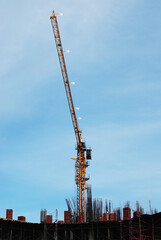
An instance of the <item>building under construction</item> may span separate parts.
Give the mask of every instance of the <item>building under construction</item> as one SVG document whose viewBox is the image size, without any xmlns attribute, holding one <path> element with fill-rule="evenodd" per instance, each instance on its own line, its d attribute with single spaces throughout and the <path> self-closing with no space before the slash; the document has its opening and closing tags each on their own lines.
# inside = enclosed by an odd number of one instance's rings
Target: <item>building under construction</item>
<svg viewBox="0 0 161 240">
<path fill-rule="evenodd" d="M 112 203 L 107 201 L 106 200 L 104 205 L 102 199 L 92 199 L 90 188 L 88 191 L 88 196 L 86 204 L 86 212 L 84 221 L 77 216 L 73 207 L 74 203 L 68 199 L 67 202 L 68 210 L 64 212 L 64 220 L 58 220 L 57 213 L 54 220 L 52 215 L 48 215 L 46 209 L 40 211 L 40 223 L 35 223 L 27 222 L 25 216 L 18 216 L 16 221 L 13 218 L 13 209 L 6 209 L 6 217 L 0 219 L 0 240 L 53 240 L 99 240 L 137 240 L 157 240 L 161 239 L 161 213 L 156 213 L 156 210 L 151 208 L 151 203 L 150 206 L 150 210 L 149 214 L 144 214 L 144 210 L 137 200 L 136 205 L 136 209 L 131 212 L 130 203 L 126 203 L 123 209 L 120 207 L 112 210 Z"/>
<path fill-rule="evenodd" d="M 81 223 L 65 223 L 66 219 L 52 223 L 52 218 L 47 215 L 43 222 L 39 223 L 31 223 L 25 222 L 25 220 L 22 216 L 19 220 L 5 219 L 0 218 L 0 240 L 111 240 L 161 240 L 161 213 L 152 214 L 152 215 L 145 214 L 141 215 L 136 212 L 133 217 L 134 218 L 129 218 L 130 208 L 123 208 L 124 215 L 122 220 L 116 220 L 116 214 L 109 215 L 109 219 L 106 214 L 106 218 L 103 217 L 98 219 L 98 221 L 87 222 Z"/>
</svg>

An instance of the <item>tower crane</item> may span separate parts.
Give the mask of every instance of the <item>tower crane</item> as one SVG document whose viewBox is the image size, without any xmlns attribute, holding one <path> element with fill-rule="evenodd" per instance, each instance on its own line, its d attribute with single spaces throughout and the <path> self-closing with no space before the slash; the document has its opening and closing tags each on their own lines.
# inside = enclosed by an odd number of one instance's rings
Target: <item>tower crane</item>
<svg viewBox="0 0 161 240">
<path fill-rule="evenodd" d="M 79 128 L 74 106 L 71 91 L 69 82 L 68 77 L 62 45 L 58 25 L 57 18 L 54 11 L 53 10 L 51 17 L 50 16 L 54 36 L 60 65 L 63 79 L 66 93 L 71 116 L 75 134 L 77 147 L 76 146 L 77 154 L 77 158 L 73 159 L 76 161 L 75 164 L 75 180 L 77 187 L 77 217 L 82 216 L 83 220 L 85 217 L 85 191 L 87 187 L 86 182 L 86 181 L 90 179 L 86 176 L 86 169 L 89 165 L 88 160 L 92 159 L 91 158 L 91 150 L 90 148 L 86 148 L 86 145 L 82 137 L 82 132 Z"/>
</svg>

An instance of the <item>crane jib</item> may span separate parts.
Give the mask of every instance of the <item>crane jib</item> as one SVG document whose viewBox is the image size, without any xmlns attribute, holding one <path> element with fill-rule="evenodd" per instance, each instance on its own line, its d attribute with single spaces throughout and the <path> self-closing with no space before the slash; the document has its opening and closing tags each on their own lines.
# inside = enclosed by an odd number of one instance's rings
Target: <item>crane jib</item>
<svg viewBox="0 0 161 240">
<path fill-rule="evenodd" d="M 70 87 L 67 72 L 64 56 L 62 45 L 59 32 L 56 16 L 55 17 L 51 19 L 52 24 L 53 28 L 54 36 L 55 36 L 55 40 L 57 48 L 58 55 L 61 68 L 63 78 L 66 92 L 67 97 L 70 111 L 73 125 L 76 137 L 77 144 L 80 145 L 81 143 L 80 132 L 79 130 L 76 116 L 73 102 Z"/>
</svg>

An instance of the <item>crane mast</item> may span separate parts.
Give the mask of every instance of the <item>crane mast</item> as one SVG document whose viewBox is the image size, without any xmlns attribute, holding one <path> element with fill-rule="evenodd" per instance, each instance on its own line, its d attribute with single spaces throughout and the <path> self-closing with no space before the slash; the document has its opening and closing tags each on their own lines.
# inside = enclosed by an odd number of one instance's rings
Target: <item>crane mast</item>
<svg viewBox="0 0 161 240">
<path fill-rule="evenodd" d="M 81 132 L 79 128 L 74 106 L 68 78 L 67 70 L 65 62 L 64 54 L 59 31 L 58 25 L 57 18 L 53 10 L 51 17 L 50 16 L 53 31 L 55 39 L 56 46 L 59 60 L 63 79 L 66 93 L 69 107 L 73 125 L 77 144 L 77 156 L 75 164 L 75 180 L 77 187 L 77 217 L 82 216 L 84 219 L 85 215 L 85 198 L 86 182 L 89 178 L 86 177 L 86 169 L 88 166 L 88 159 L 92 159 L 90 157 L 90 153 L 91 149 L 87 149 L 81 135 Z M 85 151 L 86 153 L 86 158 L 85 155 Z"/>
</svg>

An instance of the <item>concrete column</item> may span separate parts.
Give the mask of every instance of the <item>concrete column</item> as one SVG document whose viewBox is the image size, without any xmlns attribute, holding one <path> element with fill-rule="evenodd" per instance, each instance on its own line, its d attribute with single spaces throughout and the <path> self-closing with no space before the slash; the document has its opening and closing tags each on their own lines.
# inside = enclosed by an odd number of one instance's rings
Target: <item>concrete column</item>
<svg viewBox="0 0 161 240">
<path fill-rule="evenodd" d="M 93 231 L 92 229 L 89 229 L 89 233 L 88 237 L 89 235 L 88 240 L 94 240 Z"/>
<path fill-rule="evenodd" d="M 19 233 L 19 240 L 22 240 L 22 228 Z"/>
<path fill-rule="evenodd" d="M 44 227 L 43 240 L 47 240 L 47 225 L 45 221 L 44 223 Z"/>
<path fill-rule="evenodd" d="M 9 240 L 12 240 L 12 228 L 10 232 Z"/>
<path fill-rule="evenodd" d="M 81 223 L 81 240 L 84 240 L 84 233 L 83 228 Z"/>
<path fill-rule="evenodd" d="M 33 229 L 32 238 L 34 240 L 35 240 L 35 229 Z"/>
<path fill-rule="evenodd" d="M 3 240 L 2 237 L 3 237 L 3 233 L 1 232 L 3 232 L 2 227 L 1 225 L 0 227 L 0 240 Z"/>
<path fill-rule="evenodd" d="M 54 240 L 58 240 L 58 223 L 56 223 L 55 226 L 54 239 Z"/>
<path fill-rule="evenodd" d="M 108 240 L 110 239 L 110 232 L 109 225 L 109 221 L 108 223 L 108 229 L 107 230 Z"/>
<path fill-rule="evenodd" d="M 70 229 L 70 240 L 73 240 L 73 233 Z"/>
<path fill-rule="evenodd" d="M 96 238 L 98 240 L 99 240 L 100 236 L 99 235 L 99 228 L 97 223 L 97 225 Z"/>
</svg>

